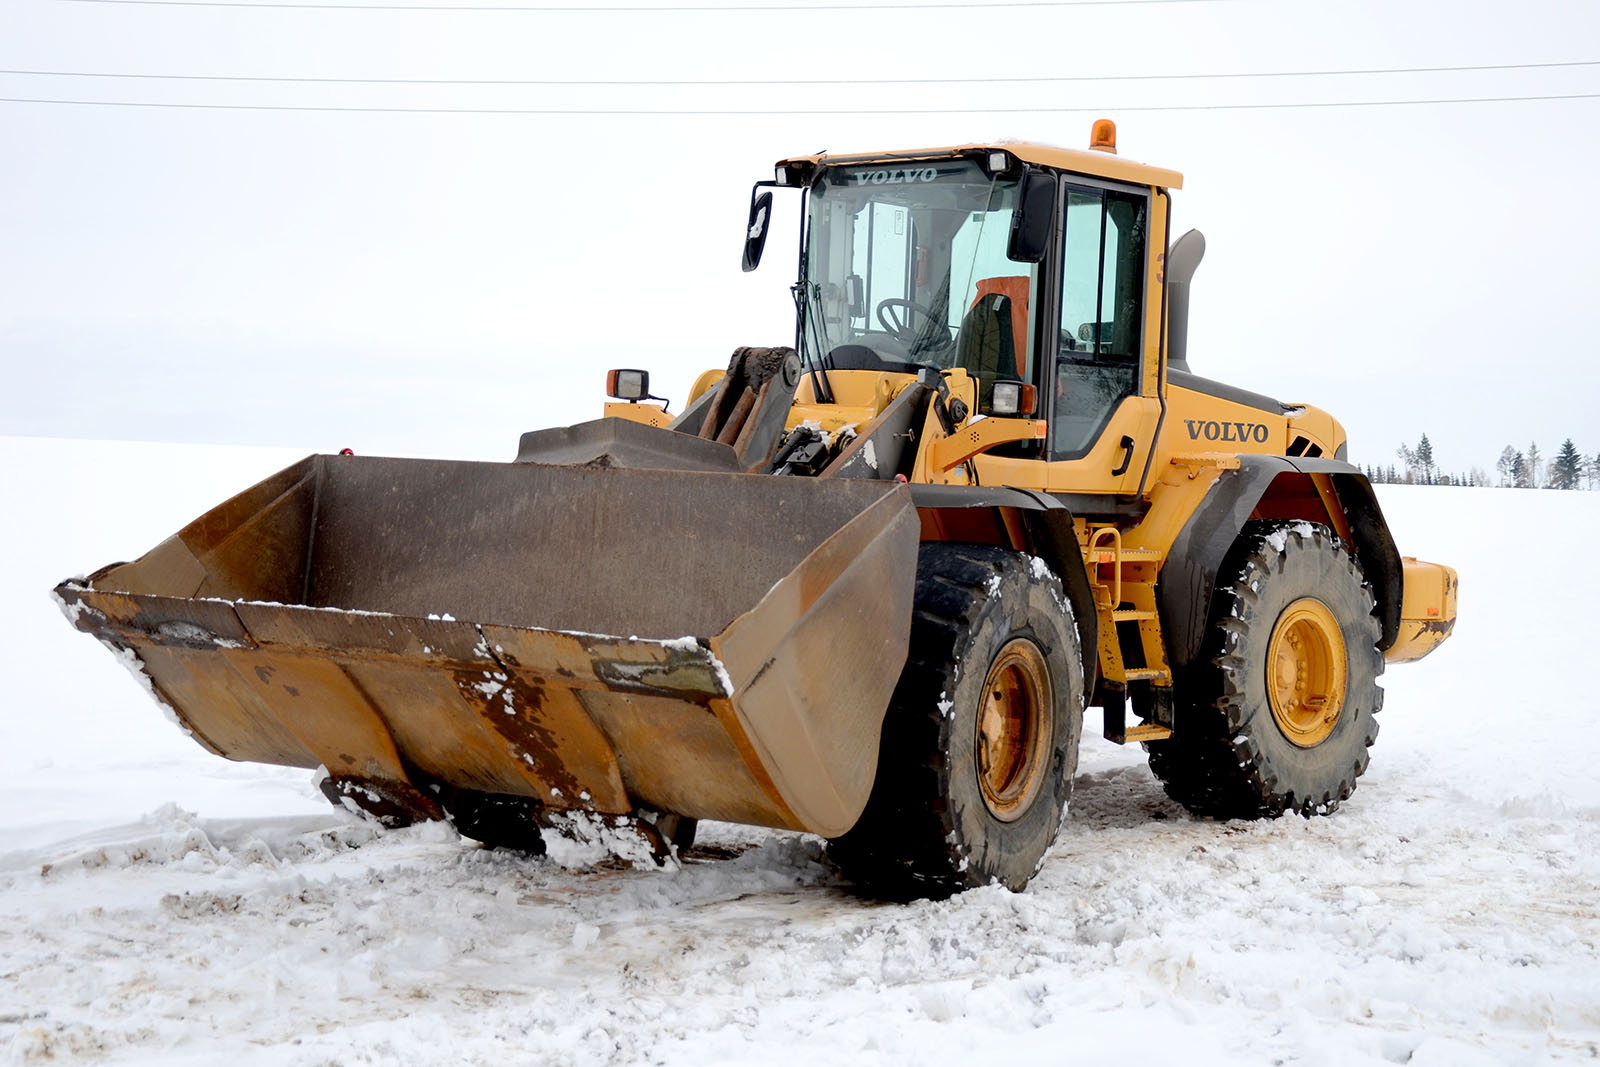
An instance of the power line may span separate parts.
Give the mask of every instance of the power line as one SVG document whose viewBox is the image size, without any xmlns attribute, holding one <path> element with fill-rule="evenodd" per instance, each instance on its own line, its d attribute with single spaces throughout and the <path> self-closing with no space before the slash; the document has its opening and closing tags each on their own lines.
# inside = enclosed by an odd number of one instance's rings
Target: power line
<svg viewBox="0 0 1600 1067">
<path fill-rule="evenodd" d="M 0 75 L 90 78 L 261 83 L 582 87 L 650 87 L 815 86 L 838 85 L 1063 83 L 1102 81 L 1106 82 L 1352 76 L 1528 70 L 1600 66 L 1600 60 L 1333 70 L 1114 75 L 1075 75 L 944 78 L 728 79 L 456 79 L 313 77 L 126 73 L 74 71 L 0 69 Z"/>
<path fill-rule="evenodd" d="M 432 5 L 273 2 L 269 0 L 114 0 L 59 0 L 63 2 L 159 6 L 266 9 L 423 11 L 432 12 L 492 11 L 584 14 L 591 13 L 720 13 L 891 10 L 938 10 L 987 8 L 1110 7 L 1166 4 L 1231 3 L 1237 0 L 1000 0 L 992 3 L 969 0 L 941 3 L 843 3 L 799 4 L 777 3 L 738 5 L 608 6 Z"/>
<path fill-rule="evenodd" d="M 606 109 L 378 107 L 150 102 L 0 97 L 0 103 L 208 110 L 398 114 L 442 114 L 647 117 L 652 116 L 705 116 L 750 117 L 815 115 L 834 116 L 957 114 L 1003 114 L 1132 113 L 1350 108 L 1576 100 L 1600 98 L 1600 92 L 1584 93 L 1385 100 L 1103 107 L 893 108 L 865 109 Z"/>
</svg>

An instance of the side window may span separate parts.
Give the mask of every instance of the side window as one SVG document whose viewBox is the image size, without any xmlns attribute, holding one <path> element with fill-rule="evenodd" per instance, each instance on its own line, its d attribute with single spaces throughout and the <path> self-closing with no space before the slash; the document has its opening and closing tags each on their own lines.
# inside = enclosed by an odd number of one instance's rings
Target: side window
<svg viewBox="0 0 1600 1067">
<path fill-rule="evenodd" d="M 1086 187 L 1067 186 L 1056 400 L 1051 446 L 1058 456 L 1082 455 L 1095 443 L 1100 431 L 1121 399 L 1137 391 L 1140 363 L 1147 208 L 1147 197 Z"/>
</svg>

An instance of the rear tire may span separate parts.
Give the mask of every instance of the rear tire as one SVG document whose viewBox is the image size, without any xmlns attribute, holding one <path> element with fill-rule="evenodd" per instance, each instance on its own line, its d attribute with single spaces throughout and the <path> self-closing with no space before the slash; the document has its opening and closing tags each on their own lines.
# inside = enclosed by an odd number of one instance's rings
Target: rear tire
<svg viewBox="0 0 1600 1067">
<path fill-rule="evenodd" d="M 1367 766 L 1383 695 L 1377 680 L 1384 667 L 1373 597 L 1357 562 L 1328 528 L 1307 522 L 1268 520 L 1248 523 L 1226 561 L 1214 600 L 1211 624 L 1198 662 L 1179 678 L 1177 731 L 1171 739 L 1147 744 L 1151 768 L 1171 797 L 1196 814 L 1221 818 L 1273 817 L 1290 810 L 1307 816 L 1330 813 L 1351 795 Z"/>
<path fill-rule="evenodd" d="M 1075 623 L 1061 581 L 1040 562 L 1017 552 L 982 546 L 927 543 L 921 549 L 908 659 L 884 721 L 877 777 L 864 814 L 847 834 L 828 843 L 831 857 L 856 884 L 872 894 L 893 899 L 941 898 L 963 889 L 995 883 L 1020 891 L 1037 871 L 1060 826 L 1076 768 L 1084 699 L 1083 673 Z"/>
</svg>

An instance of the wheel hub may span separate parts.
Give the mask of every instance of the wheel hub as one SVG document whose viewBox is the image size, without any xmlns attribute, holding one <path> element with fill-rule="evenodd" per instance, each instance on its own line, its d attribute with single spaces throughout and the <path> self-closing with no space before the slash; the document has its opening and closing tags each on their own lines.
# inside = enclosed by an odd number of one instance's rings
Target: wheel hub
<svg viewBox="0 0 1600 1067">
<path fill-rule="evenodd" d="M 1266 668 L 1267 694 L 1275 722 L 1286 738 L 1299 747 L 1312 748 L 1331 735 L 1343 709 L 1349 667 L 1342 632 L 1332 611 L 1320 601 L 1309 597 L 1296 600 L 1286 608 L 1274 626 L 1268 650 Z"/>
<path fill-rule="evenodd" d="M 1004 646 L 994 660 L 984 684 L 978 718 L 975 757 L 981 793 L 990 812 L 1000 821 L 1011 821 L 1021 816 L 1028 808 L 1044 779 L 1053 743 L 1053 695 L 1043 655 L 1033 642 L 1019 637 Z"/>
</svg>

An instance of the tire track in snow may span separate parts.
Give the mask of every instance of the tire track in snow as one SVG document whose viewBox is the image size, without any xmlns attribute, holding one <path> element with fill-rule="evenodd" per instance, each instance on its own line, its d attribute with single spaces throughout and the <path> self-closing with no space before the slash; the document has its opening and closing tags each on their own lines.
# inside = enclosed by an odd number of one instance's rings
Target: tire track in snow
<svg viewBox="0 0 1600 1067">
<path fill-rule="evenodd" d="M 1600 838 L 1594 819 L 1507 815 L 1438 792 L 1400 798 L 1362 791 L 1333 819 L 1219 823 L 1192 820 L 1168 801 L 1143 765 L 1094 767 L 1081 778 L 1066 828 L 1029 893 L 981 890 L 946 901 L 887 906 L 852 898 L 826 865 L 815 839 L 711 825 L 708 837 L 742 853 L 674 871 L 564 871 L 547 861 L 475 849 L 432 827 L 380 834 L 330 818 L 316 827 L 218 826 L 168 811 L 160 833 L 142 826 L 111 842 L 5 875 L 1 1031 L 15 1059 L 47 1048 L 114 1059 L 172 1047 L 272 1049 L 302 1063 L 384 1032 L 401 1058 L 432 1047 L 484 1063 L 514 1047 L 561 1060 L 690 1059 L 700 1034 L 715 1033 L 734 1059 L 774 1044 L 804 1017 L 839 1054 L 862 1052 L 861 1036 L 890 1018 L 911 1050 L 950 1024 L 1042 1035 L 1112 1017 L 1216 1021 L 1216 1055 L 1303 1061 L 1313 1037 L 1382 1058 L 1441 1042 L 1494 1055 L 1533 1048 L 1585 1056 L 1600 1025 L 1594 899 Z"/>
</svg>

